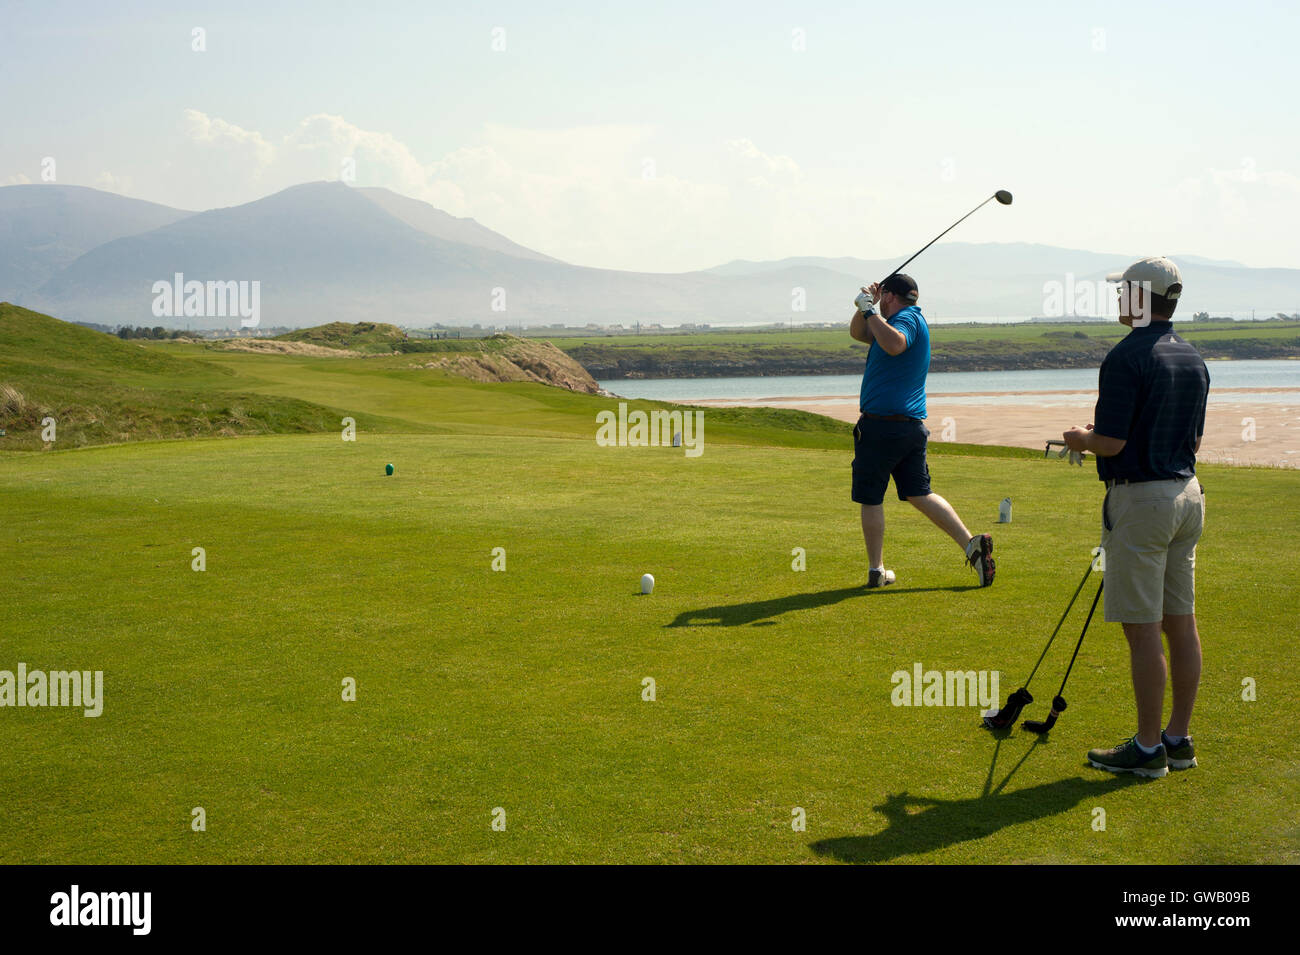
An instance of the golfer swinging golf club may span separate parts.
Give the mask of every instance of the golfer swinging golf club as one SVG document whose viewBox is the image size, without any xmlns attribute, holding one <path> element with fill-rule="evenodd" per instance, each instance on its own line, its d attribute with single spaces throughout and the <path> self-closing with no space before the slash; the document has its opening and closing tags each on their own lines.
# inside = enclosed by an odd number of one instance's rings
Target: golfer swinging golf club
<svg viewBox="0 0 1300 955">
<path fill-rule="evenodd" d="M 1088 760 L 1096 768 L 1154 777 L 1197 765 L 1189 727 L 1201 671 L 1201 651 L 1194 607 L 1195 549 L 1204 525 L 1204 495 L 1195 473 L 1195 460 L 1204 430 L 1209 374 L 1197 350 L 1173 332 L 1172 319 L 1183 286 L 1176 264 L 1164 257 L 1150 257 L 1107 279 L 1119 283 L 1120 322 L 1132 329 L 1108 354 L 1101 365 L 1094 424 L 1069 429 L 1062 436 L 1071 450 L 1096 454 L 1098 475 L 1108 488 L 1102 505 L 1105 621 L 1121 623 L 1130 648 L 1132 680 L 1137 706 L 1137 733 L 1114 748 L 1090 750 Z M 1169 723 L 1161 729 L 1166 673 L 1161 632 L 1168 638 L 1173 700 Z"/>
<path fill-rule="evenodd" d="M 850 337 L 870 345 L 860 393 L 860 418 L 853 431 L 855 456 L 852 465 L 852 500 L 861 505 L 861 524 L 869 560 L 868 589 L 895 583 L 896 575 L 883 564 L 884 515 L 883 498 L 892 475 L 899 499 L 908 501 L 945 532 L 962 548 L 968 564 L 978 572 L 981 586 L 991 586 L 995 572 L 991 534 L 972 535 L 947 500 L 931 491 L 926 454 L 927 442 L 925 384 L 930 362 L 930 341 L 927 323 L 918 305 L 919 292 L 916 282 L 906 274 L 896 273 L 862 291 L 855 301 L 857 309 L 850 322 Z"/>
</svg>

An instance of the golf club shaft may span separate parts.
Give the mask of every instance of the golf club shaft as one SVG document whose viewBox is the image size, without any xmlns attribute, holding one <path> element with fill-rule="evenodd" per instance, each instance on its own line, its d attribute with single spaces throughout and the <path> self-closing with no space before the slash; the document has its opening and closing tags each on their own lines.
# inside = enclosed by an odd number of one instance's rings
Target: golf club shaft
<svg viewBox="0 0 1300 955">
<path fill-rule="evenodd" d="M 955 222 L 894 270 L 890 275 L 898 274 L 904 268 L 927 249 L 945 235 L 967 218 L 968 218 L 990 201 L 996 197 L 996 193 L 986 199 L 968 213 Z"/>
<path fill-rule="evenodd" d="M 1043 651 L 1030 674 L 1023 685 L 1027 687 L 1041 664 L 1072 608 L 1092 572 L 1092 561 L 1090 557 L 1089 563 L 1084 575 L 1069 602 L 1063 614 L 1051 635 Z"/>
<path fill-rule="evenodd" d="M 1058 692 L 1057 697 L 1061 696 L 1084 638 L 1101 596 L 1104 585 L 1104 577 L 1098 588 L 1079 638 Z"/>
</svg>

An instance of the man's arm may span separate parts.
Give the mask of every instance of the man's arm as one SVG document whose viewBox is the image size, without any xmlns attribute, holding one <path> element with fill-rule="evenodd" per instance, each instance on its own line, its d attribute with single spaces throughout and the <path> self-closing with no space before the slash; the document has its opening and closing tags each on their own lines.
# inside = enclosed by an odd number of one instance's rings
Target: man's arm
<svg viewBox="0 0 1300 955">
<path fill-rule="evenodd" d="M 852 338 L 858 341 L 869 345 L 875 340 L 861 309 L 857 309 L 850 322 L 849 333 Z"/>
<path fill-rule="evenodd" d="M 867 320 L 868 328 L 873 335 L 877 344 L 892 356 L 897 356 L 907 349 L 908 345 L 907 337 L 900 331 L 892 326 L 877 313 L 873 313 Z"/>
<path fill-rule="evenodd" d="M 1200 404 L 1197 431 L 1197 440 L 1194 449 L 1194 454 L 1198 454 L 1201 446 L 1205 429 L 1206 417 L 1208 398 L 1208 389 L 1209 379 L 1208 370 L 1205 372 L 1206 386 L 1205 393 L 1202 394 Z"/>
<path fill-rule="evenodd" d="M 1094 430 L 1094 424 L 1088 424 L 1086 428 L 1075 426 L 1064 432 L 1063 438 L 1070 451 L 1091 452 L 1099 457 L 1112 457 L 1122 453 L 1139 401 L 1138 395 L 1139 373 L 1129 364 L 1109 354 L 1100 366 L 1098 387 L 1099 395 L 1094 417 L 1109 434 Z"/>
<path fill-rule="evenodd" d="M 1063 433 L 1063 439 L 1070 450 L 1081 452 L 1091 452 L 1099 457 L 1110 457 L 1120 454 L 1126 445 L 1126 440 L 1103 435 L 1093 430 L 1093 425 L 1089 424 L 1086 429 L 1076 426 Z"/>
</svg>

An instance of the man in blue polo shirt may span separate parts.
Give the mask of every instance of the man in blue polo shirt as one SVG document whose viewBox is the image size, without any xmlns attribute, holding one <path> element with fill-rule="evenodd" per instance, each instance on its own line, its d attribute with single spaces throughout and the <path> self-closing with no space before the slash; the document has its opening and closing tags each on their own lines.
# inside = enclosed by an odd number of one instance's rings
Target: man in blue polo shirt
<svg viewBox="0 0 1300 955">
<path fill-rule="evenodd" d="M 919 290 L 912 277 L 896 273 L 864 290 L 855 302 L 858 308 L 850 322 L 850 336 L 870 345 L 860 395 L 860 418 L 854 429 L 852 500 L 861 505 L 861 524 L 869 560 L 868 588 L 878 588 L 895 582 L 896 574 L 883 565 L 884 512 L 883 497 L 892 476 L 899 499 L 908 501 L 950 536 L 961 547 L 967 563 L 978 572 L 981 586 L 990 586 L 995 576 L 991 534 L 972 535 L 947 500 L 931 491 L 926 454 L 927 441 L 925 387 L 930 361 L 929 328 L 917 304 Z"/>
<path fill-rule="evenodd" d="M 1205 503 L 1202 489 L 1195 475 L 1195 459 L 1204 430 L 1209 374 L 1196 349 L 1173 332 L 1172 317 L 1183 287 L 1177 266 L 1165 257 L 1150 257 L 1107 279 L 1119 283 L 1120 321 L 1132 329 L 1108 354 L 1101 365 L 1094 424 L 1064 432 L 1063 438 L 1070 450 L 1097 454 L 1098 475 L 1108 488 L 1102 507 L 1104 568 L 1105 620 L 1121 623 L 1130 649 L 1132 680 L 1137 706 L 1137 733 L 1114 748 L 1090 750 L 1088 760 L 1093 767 L 1154 777 L 1198 765 L 1189 728 L 1201 671 L 1201 650 L 1194 608 L 1195 549 L 1202 532 Z M 1161 632 L 1168 638 L 1173 701 L 1169 723 L 1161 725 L 1167 671 Z"/>
</svg>

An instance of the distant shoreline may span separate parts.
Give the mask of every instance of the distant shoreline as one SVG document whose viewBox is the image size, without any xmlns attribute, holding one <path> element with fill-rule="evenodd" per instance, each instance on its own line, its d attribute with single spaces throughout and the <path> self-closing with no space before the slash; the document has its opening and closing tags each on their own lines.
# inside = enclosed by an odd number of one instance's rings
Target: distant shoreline
<svg viewBox="0 0 1300 955">
<path fill-rule="evenodd" d="M 850 341 L 843 330 L 792 333 L 795 340 L 783 342 L 776 333 L 747 337 L 713 334 L 666 336 L 650 339 L 594 338 L 570 341 L 558 338 L 553 342 L 582 365 L 596 380 L 611 381 L 653 379 L 746 378 L 785 376 L 825 376 L 861 374 L 868 349 L 864 344 Z M 984 372 L 1096 368 L 1125 331 L 1119 324 L 1096 324 L 1088 328 L 1042 326 L 1004 331 L 976 329 L 934 331 L 931 338 L 931 373 Z M 1216 327 L 1175 323 L 1175 330 L 1194 344 L 1206 360 L 1300 360 L 1300 326 Z"/>
</svg>

